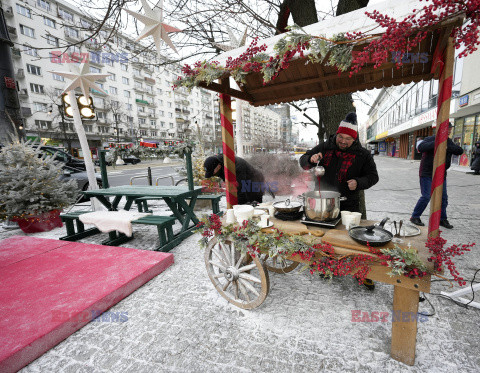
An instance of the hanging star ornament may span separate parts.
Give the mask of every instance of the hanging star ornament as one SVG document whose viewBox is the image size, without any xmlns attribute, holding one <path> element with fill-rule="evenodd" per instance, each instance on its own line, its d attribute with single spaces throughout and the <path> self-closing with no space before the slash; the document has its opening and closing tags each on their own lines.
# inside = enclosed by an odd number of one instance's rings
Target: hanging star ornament
<svg viewBox="0 0 480 373">
<path fill-rule="evenodd" d="M 230 40 L 230 44 L 227 44 L 213 43 L 213 45 L 224 51 L 227 51 L 235 49 L 245 45 L 247 34 L 247 32 L 248 28 L 246 28 L 242 37 L 240 40 L 237 40 L 231 29 L 227 26 L 227 31 L 229 35 Z"/>
<path fill-rule="evenodd" d="M 138 41 L 149 36 L 153 37 L 157 50 L 157 54 L 160 55 L 161 43 L 162 40 L 178 54 L 178 53 L 168 34 L 171 32 L 180 32 L 181 30 L 171 26 L 162 23 L 163 17 L 163 0 L 160 0 L 157 6 L 159 9 L 152 10 L 147 3 L 146 0 L 141 0 L 145 14 L 144 15 L 127 9 L 125 9 L 128 13 L 145 25 L 145 27 L 135 41 Z"/>
<path fill-rule="evenodd" d="M 75 65 L 72 65 L 71 68 L 74 72 L 56 71 L 49 71 L 72 81 L 66 86 L 63 92 L 64 93 L 74 90 L 78 87 L 80 87 L 84 96 L 88 99 L 90 95 L 89 92 L 89 88 L 94 89 L 107 95 L 109 94 L 96 84 L 95 85 L 95 81 L 105 78 L 112 74 L 91 73 L 89 63 L 82 63 L 79 68 Z"/>
</svg>

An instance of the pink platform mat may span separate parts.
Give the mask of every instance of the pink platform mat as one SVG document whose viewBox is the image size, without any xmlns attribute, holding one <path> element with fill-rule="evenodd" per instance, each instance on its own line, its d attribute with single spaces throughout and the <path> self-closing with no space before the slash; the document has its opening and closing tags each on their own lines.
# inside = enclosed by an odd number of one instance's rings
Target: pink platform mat
<svg viewBox="0 0 480 373">
<path fill-rule="evenodd" d="M 92 315 L 97 316 L 114 305 L 170 266 L 174 261 L 172 253 L 144 251 L 136 249 L 88 244 L 23 236 L 14 236 L 0 242 L 0 372 L 15 372 L 28 364 L 92 320 Z"/>
</svg>

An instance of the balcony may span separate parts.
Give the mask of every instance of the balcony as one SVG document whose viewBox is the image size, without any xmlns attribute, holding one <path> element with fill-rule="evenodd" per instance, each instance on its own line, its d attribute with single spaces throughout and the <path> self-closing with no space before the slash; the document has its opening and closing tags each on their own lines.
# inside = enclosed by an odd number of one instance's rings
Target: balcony
<svg viewBox="0 0 480 373">
<path fill-rule="evenodd" d="M 134 90 L 138 92 L 143 92 L 141 93 L 145 92 L 145 88 L 144 87 L 136 86 L 135 85 Z"/>
<path fill-rule="evenodd" d="M 178 113 L 180 113 L 180 115 L 182 111 L 181 108 L 175 108 L 175 112 Z"/>
<path fill-rule="evenodd" d="M 16 28 L 12 26 L 7 26 L 7 29 L 10 37 L 17 38 L 18 35 L 17 32 Z"/>
<path fill-rule="evenodd" d="M 12 48 L 11 50 L 12 52 L 12 56 L 15 58 L 21 58 L 21 53 L 20 49 L 16 48 Z"/>
<path fill-rule="evenodd" d="M 15 77 L 18 79 L 21 79 L 25 77 L 24 71 L 23 67 L 22 69 L 18 69 L 16 75 L 15 73 Z"/>
<path fill-rule="evenodd" d="M 213 119 L 212 115 L 208 114 L 206 114 L 205 117 L 205 119 L 212 120 Z"/>
<path fill-rule="evenodd" d="M 27 89 L 23 88 L 24 89 L 20 89 L 18 93 L 19 97 L 27 97 L 29 96 L 28 91 Z"/>
<path fill-rule="evenodd" d="M 133 76 L 133 80 L 134 79 L 141 81 L 144 81 L 144 78 L 142 76 L 138 74 L 134 74 Z"/>
<path fill-rule="evenodd" d="M 185 123 L 186 121 L 184 118 L 180 117 L 176 117 L 176 122 L 179 123 Z"/>
<path fill-rule="evenodd" d="M 21 107 L 21 116 L 24 117 L 30 117 L 32 115 L 32 111 L 31 108 L 27 107 Z"/>
<path fill-rule="evenodd" d="M 156 83 L 155 79 L 153 79 L 148 77 L 144 77 L 145 82 L 149 83 L 150 84 L 154 84 Z"/>
<path fill-rule="evenodd" d="M 135 99 L 135 101 L 137 104 L 150 105 L 150 103 L 148 101 L 140 99 Z"/>
<path fill-rule="evenodd" d="M 5 16 L 9 18 L 13 17 L 14 13 L 13 15 L 13 9 L 10 5 L 10 7 L 6 8 L 4 12 Z"/>
<path fill-rule="evenodd" d="M 146 117 L 148 116 L 148 113 L 140 111 L 137 111 L 137 113 L 139 116 Z"/>
<path fill-rule="evenodd" d="M 185 109 L 182 110 L 183 114 L 190 114 L 190 111 Z"/>
<path fill-rule="evenodd" d="M 148 89 L 147 89 L 146 88 L 145 93 L 151 96 L 155 96 L 157 94 L 152 90 L 149 91 Z"/>
</svg>

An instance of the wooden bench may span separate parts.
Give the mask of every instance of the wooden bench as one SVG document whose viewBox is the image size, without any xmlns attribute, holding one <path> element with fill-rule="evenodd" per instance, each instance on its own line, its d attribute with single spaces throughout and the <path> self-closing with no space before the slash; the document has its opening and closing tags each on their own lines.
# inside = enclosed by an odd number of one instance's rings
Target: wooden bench
<svg viewBox="0 0 480 373">
<path fill-rule="evenodd" d="M 221 215 L 219 204 L 222 194 L 201 194 L 197 196 L 197 200 L 211 200 L 212 206 L 212 211 L 214 214 Z M 136 198 L 135 201 L 139 212 L 153 212 L 148 209 L 148 200 L 154 200 L 163 199 L 160 197 L 142 197 L 140 198 Z"/>
<path fill-rule="evenodd" d="M 92 211 L 75 211 L 59 215 L 63 223 L 65 223 L 67 235 L 59 238 L 61 240 L 74 241 L 100 233 L 100 230 L 96 227 L 85 230 L 84 225 L 79 218 L 80 215 L 91 212 Z M 77 229 L 75 229 L 75 224 L 76 226 Z"/>
<path fill-rule="evenodd" d="M 173 246 L 169 245 L 168 248 L 166 245 L 171 243 L 174 239 L 173 230 L 173 226 L 176 220 L 174 217 L 165 216 L 149 215 L 150 216 L 145 216 L 131 222 L 133 224 L 156 225 L 160 241 L 160 246 L 155 250 L 165 251 L 169 251 Z"/>
</svg>

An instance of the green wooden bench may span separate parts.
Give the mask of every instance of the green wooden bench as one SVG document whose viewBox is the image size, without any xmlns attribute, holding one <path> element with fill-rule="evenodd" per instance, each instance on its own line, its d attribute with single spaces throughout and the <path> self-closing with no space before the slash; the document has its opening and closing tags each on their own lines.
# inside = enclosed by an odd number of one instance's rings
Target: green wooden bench
<svg viewBox="0 0 480 373">
<path fill-rule="evenodd" d="M 168 251 L 176 245 L 171 246 L 174 240 L 173 229 L 176 219 L 173 217 L 165 216 L 149 215 L 140 218 L 131 222 L 133 224 L 156 225 L 160 241 L 160 245 L 156 250 L 164 251 Z"/>
<path fill-rule="evenodd" d="M 201 194 L 197 196 L 197 200 L 211 200 L 212 206 L 212 211 L 214 214 L 221 215 L 219 204 L 220 200 L 221 200 L 222 194 Z M 154 200 L 163 199 L 160 197 L 143 197 L 137 198 L 135 200 L 139 212 L 152 212 L 148 207 L 148 200 Z"/>
<path fill-rule="evenodd" d="M 65 213 L 60 215 L 61 220 L 65 223 L 67 235 L 59 238 L 61 240 L 74 241 L 100 233 L 100 230 L 97 228 L 92 228 L 85 230 L 84 225 L 79 218 L 80 215 L 91 212 L 92 211 L 75 211 L 73 212 Z M 76 229 L 74 228 L 76 224 Z"/>
</svg>

